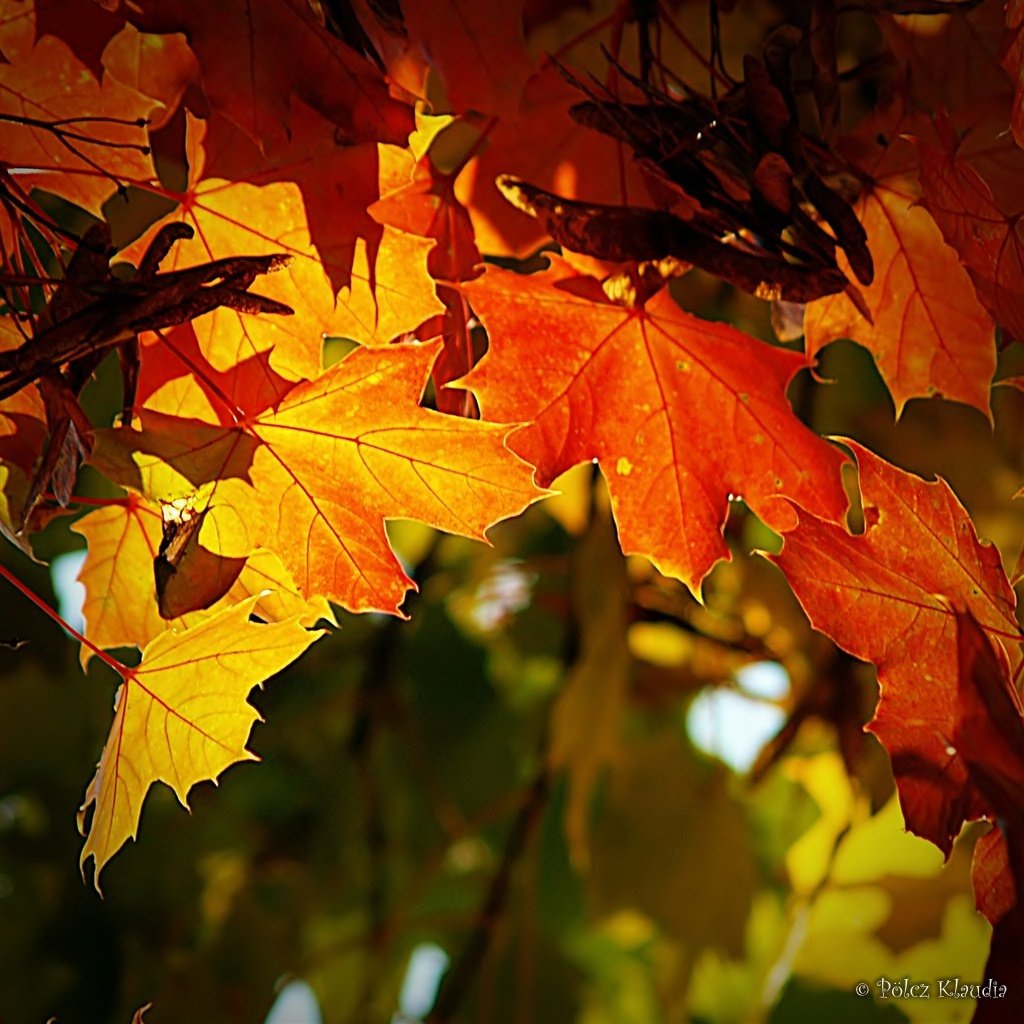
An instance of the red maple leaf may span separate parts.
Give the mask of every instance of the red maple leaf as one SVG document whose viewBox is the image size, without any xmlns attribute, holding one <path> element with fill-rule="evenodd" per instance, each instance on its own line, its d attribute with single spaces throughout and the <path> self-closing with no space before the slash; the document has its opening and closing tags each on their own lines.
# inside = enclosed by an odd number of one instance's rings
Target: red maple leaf
<svg viewBox="0 0 1024 1024">
<path fill-rule="evenodd" d="M 203 89 L 212 107 L 237 125 L 257 146 L 266 151 L 288 143 L 292 115 L 291 98 L 296 97 L 334 123 L 347 142 L 378 141 L 402 144 L 413 126 L 410 107 L 390 97 L 383 75 L 365 58 L 328 31 L 306 3 L 295 0 L 264 0 L 256 5 L 245 0 L 225 0 L 214 7 L 181 0 L 148 0 L 130 7 L 129 18 L 143 31 L 161 33 L 184 32 L 201 65 Z"/>
<path fill-rule="evenodd" d="M 504 116 L 516 110 L 525 81 L 534 69 L 526 49 L 523 28 L 522 0 L 410 0 L 401 5 L 406 28 L 430 65 L 441 77 L 451 109 L 460 113 L 474 111 Z"/>
<path fill-rule="evenodd" d="M 1006 333 L 1017 340 L 1024 339 L 1024 226 L 1020 220 L 1024 208 L 1020 188 L 1024 167 L 1024 154 L 1000 126 L 1006 121 L 998 117 L 995 133 L 990 122 L 981 123 L 960 141 L 947 118 L 938 120 L 938 142 L 920 142 L 922 183 L 925 201 L 947 242 L 957 251 L 975 286 L 980 299 Z"/>
<path fill-rule="evenodd" d="M 956 611 L 959 679 L 957 697 L 958 718 L 953 735 L 954 748 L 967 765 L 969 778 L 987 803 L 989 817 L 999 826 L 977 844 L 973 869 L 978 905 L 995 927 L 984 977 L 999 980 L 1019 977 L 1024 964 L 1024 907 L 1020 895 L 1024 890 L 1024 709 L 1004 659 L 971 613 Z M 974 1021 L 1017 1021 L 1024 1010 L 1024 994 L 1011 988 L 995 1010 L 981 1000 Z"/>
<path fill-rule="evenodd" d="M 575 274 L 567 263 L 554 256 L 549 270 L 526 277 L 489 266 L 483 278 L 462 287 L 489 332 L 490 352 L 464 382 L 476 393 L 486 418 L 530 424 L 509 438 L 511 447 L 538 468 L 538 478 L 544 485 L 578 462 L 598 460 L 607 479 L 624 552 L 643 554 L 695 591 L 717 560 L 730 557 L 721 533 L 731 497 L 741 497 L 771 526 L 785 530 L 796 523 L 784 496 L 830 520 L 840 521 L 847 506 L 839 471 L 844 457 L 801 425 L 784 398 L 787 384 L 807 362 L 802 356 L 765 345 L 724 324 L 703 321 L 682 311 L 663 289 L 642 307 L 627 308 L 608 299 L 595 279 Z"/>
<path fill-rule="evenodd" d="M 105 65 L 102 59 L 104 51 L 110 42 L 125 26 L 125 14 L 123 10 L 95 4 L 89 8 L 87 17 L 83 16 L 81 0 L 35 0 L 34 9 L 35 28 L 37 39 L 49 34 L 64 42 L 99 81 L 103 76 Z M 26 18 L 31 17 L 26 9 L 22 16 Z"/>
<path fill-rule="evenodd" d="M 1014 96 L 1011 123 L 1015 139 L 1019 145 L 1024 145 L 1024 4 L 1019 0 L 1008 0 L 1005 6 L 1006 24 L 1006 31 L 1000 55 L 1002 65 L 1014 84 Z"/>
<path fill-rule="evenodd" d="M 901 66 L 897 87 L 915 109 L 956 111 L 966 118 L 981 117 L 996 97 L 1012 90 L 1012 85 L 997 59 L 1004 42 L 1006 30 L 1002 3 L 997 0 L 988 0 L 978 4 L 960 5 L 961 9 L 950 8 L 940 19 L 926 13 L 906 16 L 880 15 L 878 23 L 885 39 Z"/>
<path fill-rule="evenodd" d="M 1020 637 L 1015 615 L 1015 598 L 994 546 L 980 543 L 968 515 L 944 481 L 928 483 L 891 465 L 854 442 L 848 442 L 858 461 L 866 527 L 860 536 L 801 511 L 799 527 L 787 534 L 782 553 L 772 559 L 781 567 L 813 624 L 849 653 L 876 664 L 882 696 L 870 726 L 889 751 L 908 829 L 949 853 L 964 821 L 983 816 L 989 804 L 969 781 L 969 767 L 954 745 L 962 715 L 958 700 L 958 657 L 953 603 L 970 610 L 987 634 L 1012 646 Z M 1013 646 L 1007 656 L 1015 666 L 1021 657 Z"/>
<path fill-rule="evenodd" d="M 509 205 L 494 184 L 499 174 L 511 174 L 563 196 L 597 202 L 646 202 L 646 193 L 638 168 L 617 143 L 571 119 L 568 109 L 585 95 L 566 81 L 557 67 L 545 58 L 538 67 L 523 38 L 523 2 L 445 0 L 445 5 L 419 0 L 402 8 L 409 33 L 382 39 L 391 75 L 405 83 L 427 73 L 438 77 L 443 88 L 442 112 L 451 111 L 460 116 L 459 129 L 465 142 L 454 191 L 470 214 L 479 250 L 491 254 L 525 256 L 545 241 L 543 229 Z M 424 70 L 411 75 L 409 63 Z M 624 12 L 609 20 L 617 22 L 625 18 Z"/>
</svg>

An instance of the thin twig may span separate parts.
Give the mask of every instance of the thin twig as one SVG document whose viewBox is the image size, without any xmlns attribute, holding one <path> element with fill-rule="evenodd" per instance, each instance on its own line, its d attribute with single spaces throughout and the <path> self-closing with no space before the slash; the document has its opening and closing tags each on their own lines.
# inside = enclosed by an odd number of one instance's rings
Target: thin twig
<svg viewBox="0 0 1024 1024">
<path fill-rule="evenodd" d="M 498 869 L 491 881 L 485 899 L 478 912 L 475 924 L 454 964 L 443 980 L 434 1008 L 426 1018 L 425 1024 L 446 1024 L 453 1020 L 475 979 L 492 943 L 496 929 L 503 915 L 507 900 L 513 873 L 535 830 L 548 799 L 550 787 L 550 780 L 546 765 L 540 768 L 526 793 L 524 801 L 512 824 Z"/>
</svg>

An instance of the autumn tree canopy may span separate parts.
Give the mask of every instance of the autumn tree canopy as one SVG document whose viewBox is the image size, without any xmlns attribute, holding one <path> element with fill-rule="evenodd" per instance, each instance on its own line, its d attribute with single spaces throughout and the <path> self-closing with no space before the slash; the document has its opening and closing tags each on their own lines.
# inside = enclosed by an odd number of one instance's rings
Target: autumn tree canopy
<svg viewBox="0 0 1024 1024">
<path fill-rule="evenodd" d="M 48 908 L 16 911 L 7 932 L 19 994 L 0 993 L 0 1015 L 127 1019 L 145 1001 L 149 1020 L 261 1020 L 285 971 L 312 979 L 328 1021 L 390 1020 L 411 949 L 438 942 L 452 961 L 427 1021 L 797 1021 L 806 1019 L 925 1020 L 936 1005 L 885 990 L 886 979 L 956 980 L 948 1020 L 1019 1021 L 1024 1013 L 1024 712 L 1015 585 L 1021 577 L 1024 290 L 1024 3 L 952 0 L 785 3 L 440 0 L 2 1 L 0 5 L 0 503 L 6 644 L 0 702 L 0 895 L 36 907 L 47 867 Z M 769 665 L 782 675 L 778 724 L 749 769 L 729 769 L 695 740 L 693 710 Z M 100 981 L 77 952 L 60 975 L 46 934 L 73 921 L 105 922 L 120 975 Z M 84 623 L 54 633 L 46 562 L 81 548 Z M 80 870 L 105 896 L 69 884 L 69 843 L 52 838 L 77 784 Z M 132 955 L 127 909 L 153 899 L 166 930 Z M 216 966 L 233 941 L 246 950 L 246 968 Z"/>
</svg>

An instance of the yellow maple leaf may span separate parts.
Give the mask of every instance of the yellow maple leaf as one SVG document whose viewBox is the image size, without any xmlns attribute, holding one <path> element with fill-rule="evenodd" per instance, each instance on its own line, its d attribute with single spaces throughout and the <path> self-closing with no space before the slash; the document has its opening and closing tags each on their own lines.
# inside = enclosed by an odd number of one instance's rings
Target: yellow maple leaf
<svg viewBox="0 0 1024 1024">
<path fill-rule="evenodd" d="M 267 549 L 254 550 L 225 596 L 206 609 L 167 620 L 160 615 L 153 567 L 162 539 L 160 503 L 132 493 L 120 500 L 87 513 L 70 528 L 87 539 L 88 555 L 78 578 L 86 591 L 83 613 L 87 643 L 81 646 L 80 659 L 84 668 L 100 649 L 135 645 L 140 649 L 168 628 L 185 629 L 251 596 L 257 596 L 255 614 L 267 623 L 294 618 L 304 627 L 312 627 L 320 618 L 337 625 L 328 600 L 318 596 L 307 601 L 299 592 L 278 557 Z"/>
<path fill-rule="evenodd" d="M 109 737 L 78 816 L 79 831 L 86 835 L 85 818 L 91 806 L 93 811 L 80 861 L 83 872 L 89 856 L 94 859 L 96 888 L 102 868 L 129 838 L 136 838 L 142 804 L 152 783 L 160 780 L 170 786 L 186 809 L 188 792 L 198 781 L 215 780 L 229 765 L 256 757 L 245 748 L 251 728 L 261 715 L 245 700 L 252 689 L 293 661 L 322 633 L 303 629 L 295 619 L 266 625 L 249 622 L 259 596 L 254 596 L 187 630 L 162 633 L 144 648 L 141 665 L 130 670 L 113 662 L 123 679 L 115 700 L 115 714 Z"/>
</svg>

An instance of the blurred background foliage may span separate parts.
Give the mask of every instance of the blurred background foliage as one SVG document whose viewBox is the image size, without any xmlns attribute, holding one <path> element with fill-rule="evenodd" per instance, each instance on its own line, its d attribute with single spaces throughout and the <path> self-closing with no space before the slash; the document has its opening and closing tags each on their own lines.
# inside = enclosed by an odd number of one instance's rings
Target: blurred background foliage
<svg viewBox="0 0 1024 1024">
<path fill-rule="evenodd" d="M 190 816 L 158 785 L 143 810 L 140 836 L 107 867 L 102 899 L 79 877 L 75 813 L 109 727 L 114 681 L 96 658 L 83 679 L 74 642 L 12 590 L 3 596 L 4 635 L 27 642 L 0 660 L 0 1017 L 5 1023 L 124 1024 L 148 1001 L 147 1022 L 263 1022 L 282 987 L 297 978 L 310 984 L 326 1024 L 422 1020 L 434 999 L 440 965 L 449 965 L 431 1019 L 500 1024 L 573 1021 L 586 1024 L 969 1020 L 971 1002 L 857 998 L 854 984 L 879 978 L 979 978 L 990 929 L 973 908 L 968 865 L 978 828 L 966 831 L 945 867 L 936 848 L 904 832 L 886 754 L 863 727 L 878 695 L 873 673 L 812 632 L 777 570 L 749 550 L 776 547 L 776 539 L 737 500 L 726 528 L 735 558 L 712 572 L 701 604 L 642 559 L 621 557 L 597 467 L 582 466 L 558 482 L 561 495 L 492 530 L 490 548 L 408 523 L 391 524 L 392 541 L 421 588 L 405 606 L 412 619 L 340 615 L 341 628 L 251 698 L 266 719 L 250 742 L 263 763 L 241 765 L 193 791 Z M 819 377 L 795 380 L 790 397 L 817 430 L 853 435 L 912 471 L 944 474 L 1010 562 L 1021 530 L 1015 447 L 1024 426 L 1024 394 L 996 388 L 994 432 L 977 412 L 938 400 L 911 403 L 899 425 L 868 356 L 841 342 L 827 350 Z M 49 572 L 5 544 L 3 561 L 48 601 L 56 601 Z M 46 557 L 75 549 L 82 541 L 59 519 L 37 546 Z M 117 408 L 116 373 L 103 371 L 90 400 Z M 746 300 L 716 289 L 715 308 L 741 319 Z"/>
</svg>

